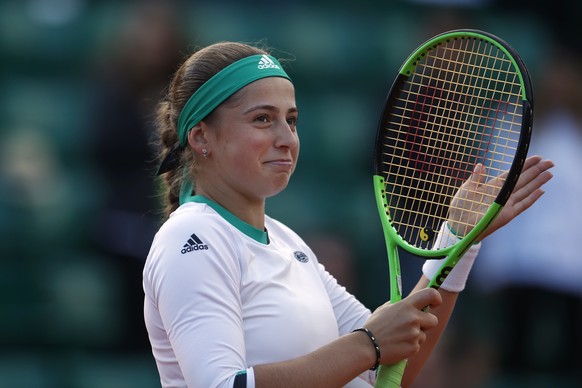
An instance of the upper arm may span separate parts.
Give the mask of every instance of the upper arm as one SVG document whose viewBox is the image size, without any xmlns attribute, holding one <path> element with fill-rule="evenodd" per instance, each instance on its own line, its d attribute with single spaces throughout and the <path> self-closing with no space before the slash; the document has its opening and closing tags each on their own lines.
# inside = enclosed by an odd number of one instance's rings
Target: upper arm
<svg viewBox="0 0 582 388">
<path fill-rule="evenodd" d="M 222 234 L 207 228 L 198 228 L 190 226 L 166 234 L 163 244 L 154 245 L 151 254 L 157 257 L 147 274 L 152 285 L 155 304 L 182 373 L 189 387 L 231 386 L 236 372 L 246 368 L 240 289 L 241 270 L 235 246 Z M 193 232 L 207 248 L 183 252 L 182 247 Z"/>
</svg>

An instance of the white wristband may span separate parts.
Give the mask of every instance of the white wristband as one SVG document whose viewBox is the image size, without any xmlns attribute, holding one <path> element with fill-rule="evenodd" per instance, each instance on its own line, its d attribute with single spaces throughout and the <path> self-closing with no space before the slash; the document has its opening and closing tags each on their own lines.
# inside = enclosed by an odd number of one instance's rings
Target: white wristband
<svg viewBox="0 0 582 388">
<path fill-rule="evenodd" d="M 467 279 L 481 246 L 481 242 L 472 246 L 462 257 L 448 275 L 440 287 L 445 290 L 452 292 L 461 292 L 465 287 Z M 434 249 L 444 248 L 460 241 L 449 229 L 445 221 L 441 227 L 434 245 Z M 422 268 L 423 273 L 428 279 L 432 279 L 440 269 L 446 259 L 427 260 Z"/>
</svg>

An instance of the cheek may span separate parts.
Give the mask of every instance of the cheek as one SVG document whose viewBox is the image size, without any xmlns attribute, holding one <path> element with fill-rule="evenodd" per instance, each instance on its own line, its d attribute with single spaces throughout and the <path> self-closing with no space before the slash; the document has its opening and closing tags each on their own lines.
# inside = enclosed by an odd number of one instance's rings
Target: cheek
<svg viewBox="0 0 582 388">
<path fill-rule="evenodd" d="M 296 165 L 297 163 L 300 151 L 300 144 L 299 137 L 297 137 L 297 143 L 296 147 L 292 151 L 295 162 Z"/>
<path fill-rule="evenodd" d="M 300 148 L 300 140 L 299 136 L 296 135 L 297 147 L 296 145 L 295 155 L 298 156 Z"/>
<path fill-rule="evenodd" d="M 228 156 L 228 158 L 235 168 L 241 169 L 245 169 L 251 166 L 253 162 L 259 159 L 265 148 L 265 142 L 260 139 L 256 139 L 247 137 L 245 138 L 230 139 L 224 142 L 224 151 Z"/>
</svg>

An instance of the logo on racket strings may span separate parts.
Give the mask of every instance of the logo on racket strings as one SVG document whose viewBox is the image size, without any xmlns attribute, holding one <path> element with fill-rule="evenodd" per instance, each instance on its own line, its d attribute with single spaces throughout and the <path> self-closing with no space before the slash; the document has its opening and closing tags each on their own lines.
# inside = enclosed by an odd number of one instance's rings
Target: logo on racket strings
<svg viewBox="0 0 582 388">
<path fill-rule="evenodd" d="M 425 242 L 430 241 L 433 239 L 435 234 L 433 230 L 427 227 L 422 229 L 421 228 L 419 235 L 420 239 Z"/>
</svg>

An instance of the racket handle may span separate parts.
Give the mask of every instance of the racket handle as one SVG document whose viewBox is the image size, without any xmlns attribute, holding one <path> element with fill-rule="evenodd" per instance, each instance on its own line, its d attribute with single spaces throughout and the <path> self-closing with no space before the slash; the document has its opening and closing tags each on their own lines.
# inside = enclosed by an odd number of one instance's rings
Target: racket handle
<svg viewBox="0 0 582 388">
<path fill-rule="evenodd" d="M 375 385 L 374 388 L 390 388 L 401 387 L 401 383 L 403 375 L 407 362 L 407 360 L 403 360 L 393 365 L 382 365 L 379 367 Z"/>
</svg>

